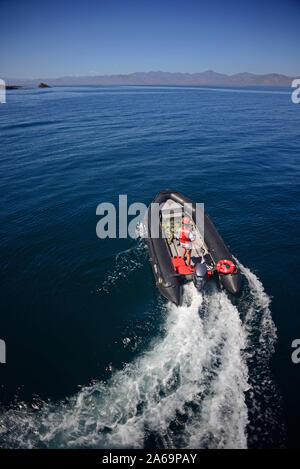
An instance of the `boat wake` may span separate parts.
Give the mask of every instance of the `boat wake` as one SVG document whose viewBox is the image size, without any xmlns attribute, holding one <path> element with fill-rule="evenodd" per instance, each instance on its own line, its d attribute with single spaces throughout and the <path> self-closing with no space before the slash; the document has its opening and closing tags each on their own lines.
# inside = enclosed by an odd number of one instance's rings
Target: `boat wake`
<svg viewBox="0 0 300 469">
<path fill-rule="evenodd" d="M 26 405 L 4 411 L 0 417 L 0 438 L 2 447 L 77 448 L 85 447 L 112 448 L 242 448 L 248 447 L 249 433 L 254 442 L 255 429 L 258 419 L 262 434 L 272 425 L 276 425 L 276 418 L 268 406 L 268 416 L 260 404 L 263 386 L 270 393 L 273 389 L 272 381 L 269 377 L 268 366 L 276 338 L 276 333 L 269 309 L 269 299 L 255 275 L 240 265 L 246 284 L 246 296 L 233 305 L 226 293 L 217 289 L 214 284 L 208 285 L 204 295 L 196 291 L 192 284 L 186 285 L 182 307 L 168 303 L 165 307 L 164 337 L 154 339 L 150 347 L 120 371 L 115 372 L 107 382 L 97 382 L 82 388 L 79 392 L 62 403 L 43 402 L 36 410 Z M 252 370 L 253 365 L 258 365 L 258 370 Z"/>
<path fill-rule="evenodd" d="M 240 270 L 245 279 L 245 284 L 242 298 L 238 305 L 247 339 L 247 345 L 245 351 L 245 356 L 249 372 L 248 380 L 250 389 L 246 399 L 249 417 L 248 434 L 248 446 L 256 448 L 277 447 L 284 447 L 286 443 L 286 431 L 283 414 L 280 391 L 273 378 L 270 367 L 270 361 L 274 352 L 277 337 L 275 325 L 273 321 L 270 308 L 271 300 L 264 290 L 263 286 L 255 274 L 235 259 Z"/>
</svg>

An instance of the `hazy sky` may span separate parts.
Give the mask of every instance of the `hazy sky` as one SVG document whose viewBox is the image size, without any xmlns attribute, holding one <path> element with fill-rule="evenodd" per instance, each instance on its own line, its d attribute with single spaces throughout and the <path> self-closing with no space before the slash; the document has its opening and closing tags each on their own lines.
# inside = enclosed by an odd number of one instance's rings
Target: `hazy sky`
<svg viewBox="0 0 300 469">
<path fill-rule="evenodd" d="M 0 77 L 28 78 L 33 77 L 56 77 L 68 75 L 112 74 L 154 70 L 190 72 L 199 72 L 209 69 L 230 74 L 241 72 L 265 73 L 274 72 L 295 76 L 300 74 L 299 44 L 300 18 L 300 0 L 148 0 L 45 0 L 0 0 Z"/>
</svg>

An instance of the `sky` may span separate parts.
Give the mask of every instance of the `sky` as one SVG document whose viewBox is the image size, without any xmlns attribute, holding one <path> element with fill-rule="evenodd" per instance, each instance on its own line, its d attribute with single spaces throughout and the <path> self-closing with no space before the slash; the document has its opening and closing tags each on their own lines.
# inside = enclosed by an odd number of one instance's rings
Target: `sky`
<svg viewBox="0 0 300 469">
<path fill-rule="evenodd" d="M 0 0 L 0 78 L 51 78 L 74 75 L 98 75 L 153 71 L 182 72 L 194 73 L 209 70 L 229 74 L 242 72 L 263 73 L 280 73 L 292 76 L 300 75 L 299 33 L 300 29 L 300 0 L 108 0 Z"/>
</svg>

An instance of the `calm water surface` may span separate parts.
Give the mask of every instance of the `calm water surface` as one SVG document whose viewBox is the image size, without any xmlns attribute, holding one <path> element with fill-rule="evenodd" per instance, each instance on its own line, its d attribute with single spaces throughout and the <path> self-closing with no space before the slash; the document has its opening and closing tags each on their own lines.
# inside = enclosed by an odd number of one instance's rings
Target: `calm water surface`
<svg viewBox="0 0 300 469">
<path fill-rule="evenodd" d="M 300 258 L 298 238 L 300 107 L 292 103 L 289 88 L 117 87 L 58 87 L 46 90 L 28 89 L 7 92 L 7 105 L 0 106 L 1 198 L 1 310 L 0 337 L 6 341 L 7 363 L 0 368 L 0 439 L 2 447 L 105 447 L 190 448 L 299 446 L 299 404 L 300 366 L 291 362 L 291 342 L 300 336 L 298 269 Z M 233 299 L 210 284 L 203 296 L 187 286 L 182 307 L 171 306 L 160 297 L 154 284 L 143 239 L 98 239 L 96 235 L 96 206 L 102 202 L 117 203 L 119 194 L 128 194 L 128 202 L 150 203 L 157 192 L 167 188 L 179 190 L 197 202 L 202 202 L 240 264 L 243 275 L 243 289 L 239 299 Z"/>
</svg>

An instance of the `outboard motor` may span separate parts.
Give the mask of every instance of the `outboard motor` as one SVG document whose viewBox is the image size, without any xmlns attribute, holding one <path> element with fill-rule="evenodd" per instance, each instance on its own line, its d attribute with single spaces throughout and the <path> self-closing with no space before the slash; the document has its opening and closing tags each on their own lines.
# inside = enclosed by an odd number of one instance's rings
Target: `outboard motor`
<svg viewBox="0 0 300 469">
<path fill-rule="evenodd" d="M 197 290 L 202 290 L 207 280 L 207 268 L 206 264 L 202 261 L 201 263 L 197 263 L 195 267 L 195 272 L 193 278 L 193 282 Z"/>
</svg>

